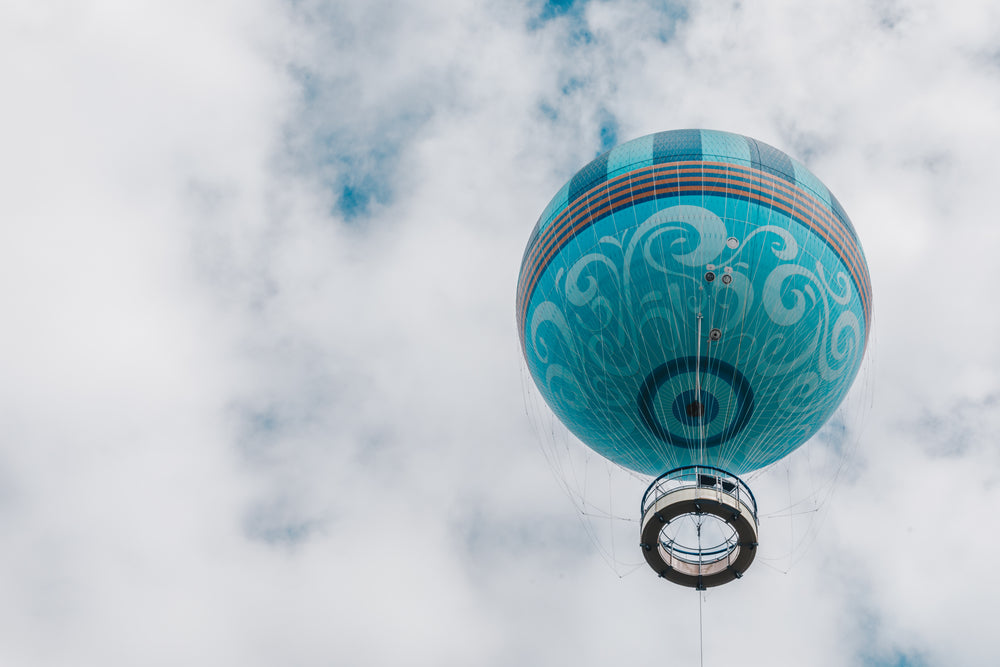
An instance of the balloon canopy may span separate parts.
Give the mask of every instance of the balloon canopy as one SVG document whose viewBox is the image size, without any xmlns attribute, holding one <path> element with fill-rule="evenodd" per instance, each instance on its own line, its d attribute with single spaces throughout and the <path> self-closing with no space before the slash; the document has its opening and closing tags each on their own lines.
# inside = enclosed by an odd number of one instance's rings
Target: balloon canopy
<svg viewBox="0 0 1000 667">
<path fill-rule="evenodd" d="M 516 313 L 524 357 L 543 398 L 569 430 L 603 457 L 639 473 L 657 475 L 688 464 L 709 465 L 740 475 L 779 460 L 810 438 L 832 414 L 851 386 L 865 352 L 871 317 L 871 289 L 866 261 L 851 222 L 833 195 L 808 169 L 779 150 L 752 138 L 718 131 L 678 130 L 645 136 L 616 147 L 581 169 L 548 204 L 532 233 L 524 255 L 518 284 Z"/>
</svg>

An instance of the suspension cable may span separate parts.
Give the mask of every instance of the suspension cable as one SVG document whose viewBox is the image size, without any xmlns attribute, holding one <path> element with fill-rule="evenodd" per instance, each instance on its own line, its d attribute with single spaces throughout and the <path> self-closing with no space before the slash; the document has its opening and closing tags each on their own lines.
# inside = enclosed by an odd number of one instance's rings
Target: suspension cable
<svg viewBox="0 0 1000 667">
<path fill-rule="evenodd" d="M 702 323 L 703 317 L 701 311 L 697 315 L 697 347 L 696 366 L 695 389 L 695 403 L 698 408 L 694 411 L 697 413 L 699 426 L 699 463 L 705 465 L 705 435 L 704 412 L 706 408 L 702 403 L 700 376 L 700 365 L 702 334 Z"/>
<path fill-rule="evenodd" d="M 697 591 L 699 602 L 699 633 L 700 655 L 700 667 L 704 667 L 704 653 L 703 630 L 702 609 L 703 591 Z"/>
</svg>

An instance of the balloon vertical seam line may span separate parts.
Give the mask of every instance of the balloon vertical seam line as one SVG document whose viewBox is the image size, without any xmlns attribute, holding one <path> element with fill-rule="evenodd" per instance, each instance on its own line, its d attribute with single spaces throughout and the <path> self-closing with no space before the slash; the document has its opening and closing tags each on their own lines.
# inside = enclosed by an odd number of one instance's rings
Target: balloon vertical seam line
<svg viewBox="0 0 1000 667">
<path fill-rule="evenodd" d="M 529 269 L 530 277 L 520 292 L 519 298 L 524 305 L 538 278 L 551 260 L 569 241 L 586 228 L 611 215 L 618 209 L 610 204 L 606 204 L 597 211 L 597 216 L 588 206 L 586 218 L 570 218 L 564 229 L 559 231 L 559 236 L 550 239 L 546 244 L 552 247 L 543 258 L 534 260 Z M 764 196 L 762 191 L 752 191 L 758 197 L 745 197 L 746 201 L 761 203 L 778 208 L 794 219 L 817 232 L 827 245 L 836 252 L 850 272 L 859 291 L 865 301 L 866 327 L 869 319 L 870 305 L 870 296 L 866 288 L 868 281 L 867 272 L 860 272 L 859 265 L 860 250 L 846 246 L 851 250 L 857 250 L 845 256 L 834 244 L 823 228 L 816 228 L 812 219 L 795 210 L 794 199 L 791 207 Z M 700 182 L 695 182 L 686 187 L 679 187 L 665 194 L 679 196 L 690 193 L 704 194 L 706 190 L 726 194 L 726 189 L 715 187 L 704 187 Z M 659 197 L 645 197 L 637 199 L 624 195 L 616 199 L 615 203 L 631 206 Z M 744 196 L 734 196 L 730 193 L 731 198 L 744 199 Z"/>
<path fill-rule="evenodd" d="M 623 205 L 630 205 L 670 195 L 680 196 L 692 192 L 704 194 L 704 190 L 726 193 L 728 188 L 706 187 L 700 182 L 689 183 L 689 179 L 681 179 L 678 173 L 677 183 L 686 183 L 687 187 L 676 186 L 661 194 L 656 192 L 656 182 L 653 186 L 654 196 L 645 196 L 637 200 L 624 193 L 610 202 L 608 196 L 612 192 L 609 180 L 597 187 L 603 190 L 604 202 L 595 212 L 593 205 L 599 198 L 598 193 L 592 192 L 574 204 L 575 213 L 548 228 L 546 232 L 554 235 L 535 246 L 539 249 L 549 248 L 544 258 L 539 258 L 537 253 L 533 253 L 521 276 L 519 292 L 519 325 L 523 345 L 523 324 L 531 292 L 537 284 L 538 279 L 553 256 L 582 230 L 611 215 Z M 862 267 L 860 246 L 855 243 L 845 246 L 849 251 L 846 257 L 834 244 L 832 239 L 825 232 L 829 227 L 817 227 L 813 220 L 797 209 L 796 205 L 805 202 L 812 204 L 808 199 L 785 200 L 791 207 L 777 201 L 774 191 L 767 193 L 759 187 L 749 191 L 750 196 L 727 194 L 734 198 L 778 208 L 820 235 L 826 244 L 838 254 L 851 274 L 862 298 L 867 329 L 870 321 L 870 285 L 867 273 Z M 772 178 L 767 182 L 773 187 L 777 184 Z M 649 188 L 643 188 L 640 192 L 647 193 Z M 561 217 L 568 212 L 569 208 L 557 217 Z M 585 217 L 579 215 L 585 211 Z"/>
<path fill-rule="evenodd" d="M 566 235 L 574 236 L 582 229 L 578 216 L 585 208 L 591 221 L 596 221 L 614 212 L 617 204 L 641 201 L 648 201 L 648 197 L 634 199 L 634 188 L 630 187 L 629 197 L 624 194 L 623 180 L 630 172 L 601 183 L 566 207 L 535 241 L 525 263 L 526 267 L 538 268 L 540 254 L 547 253 L 541 264 L 547 263 L 555 250 L 564 245 Z M 781 188 L 796 198 L 809 203 L 809 211 L 819 217 L 822 229 L 833 234 L 843 247 L 850 251 L 849 259 L 858 264 L 861 256 L 856 237 L 850 234 L 845 222 L 832 215 L 828 208 L 800 189 Z M 781 206 L 776 197 L 787 203 L 795 202 L 785 195 L 776 193 L 775 189 L 780 183 L 765 173 L 750 175 L 738 198 L 753 199 L 753 194 L 764 193 L 764 185 L 770 185 L 772 199 L 764 203 Z M 717 187 L 707 185 L 701 175 L 691 178 L 680 178 L 680 169 L 677 170 L 677 184 L 684 183 L 694 187 L 676 188 L 677 195 L 695 191 L 703 195 L 705 191 L 718 191 Z M 641 188 L 639 192 L 646 193 L 652 188 L 656 199 L 656 184 L 670 171 L 661 164 L 656 172 L 643 177 L 642 181 L 648 181 L 651 187 Z M 595 213 L 591 202 L 602 194 L 605 198 L 603 206 Z M 802 224 L 814 228 L 813 219 L 802 216 L 795 216 Z M 828 244 L 837 251 L 836 244 L 824 235 Z M 687 168 L 684 173 L 697 173 Z M 746 178 L 737 173 L 737 178 Z M 856 281 L 862 286 L 856 274 Z M 522 274 L 522 284 L 526 275 Z M 850 266 L 852 261 L 845 261 Z"/>
<path fill-rule="evenodd" d="M 766 184 L 771 186 L 771 192 L 777 195 L 776 190 L 780 189 L 783 193 L 782 197 L 787 200 L 787 195 L 794 194 L 804 195 L 804 199 L 810 202 L 810 209 L 814 214 L 824 217 L 831 228 L 839 232 L 837 239 L 847 245 L 859 243 L 849 220 L 843 218 L 815 192 L 805 192 L 811 188 L 779 178 L 765 171 L 729 162 L 673 161 L 633 169 L 613 177 L 604 176 L 604 180 L 566 202 L 563 209 L 529 243 L 531 251 L 525 258 L 525 264 L 533 263 L 542 245 L 537 242 L 540 237 L 548 235 L 569 217 L 574 217 L 603 188 L 616 195 L 622 191 L 626 176 L 640 175 L 637 181 L 651 184 L 654 189 L 657 182 L 676 166 L 677 182 L 702 181 L 706 179 L 680 179 L 680 174 L 694 174 L 701 176 L 705 165 L 709 165 L 708 174 L 734 176 L 746 183 L 746 189 L 761 188 Z M 633 185 L 635 180 L 629 179 Z M 713 175 L 713 180 L 719 180 Z"/>
</svg>

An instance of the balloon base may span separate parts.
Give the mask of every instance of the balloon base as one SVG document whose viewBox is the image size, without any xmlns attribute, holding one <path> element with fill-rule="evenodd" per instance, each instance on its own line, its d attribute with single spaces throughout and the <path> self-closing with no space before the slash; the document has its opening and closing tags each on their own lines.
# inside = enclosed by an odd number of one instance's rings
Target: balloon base
<svg viewBox="0 0 1000 667">
<path fill-rule="evenodd" d="M 727 583 L 742 576 L 755 558 L 758 534 L 756 502 L 748 486 L 735 475 L 711 466 L 685 466 L 670 471 L 654 480 L 642 498 L 641 545 L 647 563 L 661 577 L 678 584 L 702 590 Z"/>
</svg>

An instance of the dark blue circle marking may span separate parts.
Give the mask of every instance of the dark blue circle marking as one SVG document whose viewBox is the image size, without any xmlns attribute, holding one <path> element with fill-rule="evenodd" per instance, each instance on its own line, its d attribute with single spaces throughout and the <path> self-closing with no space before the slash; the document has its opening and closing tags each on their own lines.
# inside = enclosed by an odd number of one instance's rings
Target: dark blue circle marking
<svg viewBox="0 0 1000 667">
<path fill-rule="evenodd" d="M 638 409 L 644 424 L 659 439 L 674 446 L 691 449 L 701 446 L 717 446 L 737 435 L 747 424 L 754 410 L 753 392 L 746 378 L 732 365 L 717 359 L 701 359 L 700 372 L 704 375 L 718 377 L 730 386 L 736 399 L 736 405 L 730 422 L 717 433 L 705 438 L 704 442 L 672 433 L 666 428 L 655 414 L 654 401 L 659 388 L 670 379 L 683 374 L 695 373 L 699 366 L 698 357 L 683 357 L 666 362 L 655 369 L 647 376 L 640 389 L 638 397 Z M 719 408 L 717 399 L 703 390 L 701 401 L 704 407 L 704 417 L 688 416 L 687 407 L 696 397 L 695 390 L 687 390 L 673 401 L 673 411 L 676 416 L 680 410 L 679 422 L 690 425 L 707 424 L 717 416 Z M 715 413 L 711 412 L 713 400 Z"/>
<path fill-rule="evenodd" d="M 709 424 L 719 413 L 719 403 L 715 396 L 702 389 L 699 398 L 695 390 L 688 390 L 677 396 L 672 405 L 672 411 L 675 417 L 682 423 L 689 426 L 697 426 L 701 424 Z"/>
</svg>

